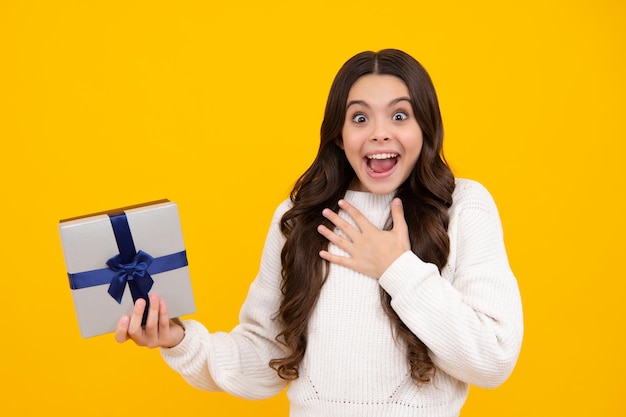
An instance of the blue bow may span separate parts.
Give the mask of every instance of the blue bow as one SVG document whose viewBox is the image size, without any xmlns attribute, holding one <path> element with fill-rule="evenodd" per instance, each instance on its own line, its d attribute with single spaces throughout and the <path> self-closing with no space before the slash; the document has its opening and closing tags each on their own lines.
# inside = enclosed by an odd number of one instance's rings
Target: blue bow
<svg viewBox="0 0 626 417">
<path fill-rule="evenodd" d="M 153 284 L 153 280 L 147 270 L 154 259 L 148 254 L 140 250 L 136 254 L 130 263 L 122 263 L 120 253 L 107 261 L 108 267 L 116 273 L 115 277 L 111 280 L 108 293 L 120 304 L 127 282 L 130 289 L 134 300 L 141 298 L 148 299 L 148 294 Z"/>
</svg>

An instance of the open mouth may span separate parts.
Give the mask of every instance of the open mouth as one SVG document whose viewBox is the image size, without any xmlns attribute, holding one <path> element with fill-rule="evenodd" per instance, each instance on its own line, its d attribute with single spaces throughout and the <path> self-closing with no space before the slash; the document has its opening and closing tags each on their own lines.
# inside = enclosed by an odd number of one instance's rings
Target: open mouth
<svg viewBox="0 0 626 417">
<path fill-rule="evenodd" d="M 393 169 L 397 163 L 398 158 L 398 154 L 394 153 L 381 153 L 377 154 L 366 155 L 366 165 L 369 172 L 378 174 L 387 172 Z"/>
</svg>

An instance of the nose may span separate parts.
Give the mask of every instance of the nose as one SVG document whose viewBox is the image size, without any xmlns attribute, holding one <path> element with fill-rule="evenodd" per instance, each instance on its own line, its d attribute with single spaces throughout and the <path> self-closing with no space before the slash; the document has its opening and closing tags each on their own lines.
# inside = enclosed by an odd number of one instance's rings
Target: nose
<svg viewBox="0 0 626 417">
<path fill-rule="evenodd" d="M 386 126 L 385 123 L 378 123 L 374 126 L 374 130 L 372 132 L 372 140 L 375 142 L 387 142 L 389 139 L 390 134 L 389 131 Z"/>
<path fill-rule="evenodd" d="M 390 137 L 390 133 L 387 124 L 383 121 L 379 121 L 374 124 L 374 130 L 373 128 L 371 139 L 375 142 L 384 142 L 389 141 Z"/>
</svg>

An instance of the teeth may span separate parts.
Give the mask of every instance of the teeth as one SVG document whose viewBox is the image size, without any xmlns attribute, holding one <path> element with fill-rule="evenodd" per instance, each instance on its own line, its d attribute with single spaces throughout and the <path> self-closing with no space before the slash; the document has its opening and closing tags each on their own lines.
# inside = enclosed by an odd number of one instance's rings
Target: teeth
<svg viewBox="0 0 626 417">
<path fill-rule="evenodd" d="M 394 158 L 398 156 L 398 154 L 394 153 L 382 153 L 380 154 L 376 154 L 368 155 L 367 158 L 371 160 L 372 159 L 387 159 Z"/>
</svg>

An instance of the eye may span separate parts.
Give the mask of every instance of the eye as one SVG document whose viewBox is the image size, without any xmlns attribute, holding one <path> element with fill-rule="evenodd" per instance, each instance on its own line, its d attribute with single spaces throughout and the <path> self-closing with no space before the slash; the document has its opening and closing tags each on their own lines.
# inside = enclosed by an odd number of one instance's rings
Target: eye
<svg viewBox="0 0 626 417">
<path fill-rule="evenodd" d="M 407 113 L 402 111 L 397 111 L 399 112 L 395 112 L 392 117 L 392 120 L 397 121 L 402 121 L 407 119 L 408 117 Z"/>
<path fill-rule="evenodd" d="M 367 116 L 366 116 L 362 113 L 357 113 L 352 117 L 352 121 L 359 124 L 367 122 L 368 120 Z"/>
</svg>

